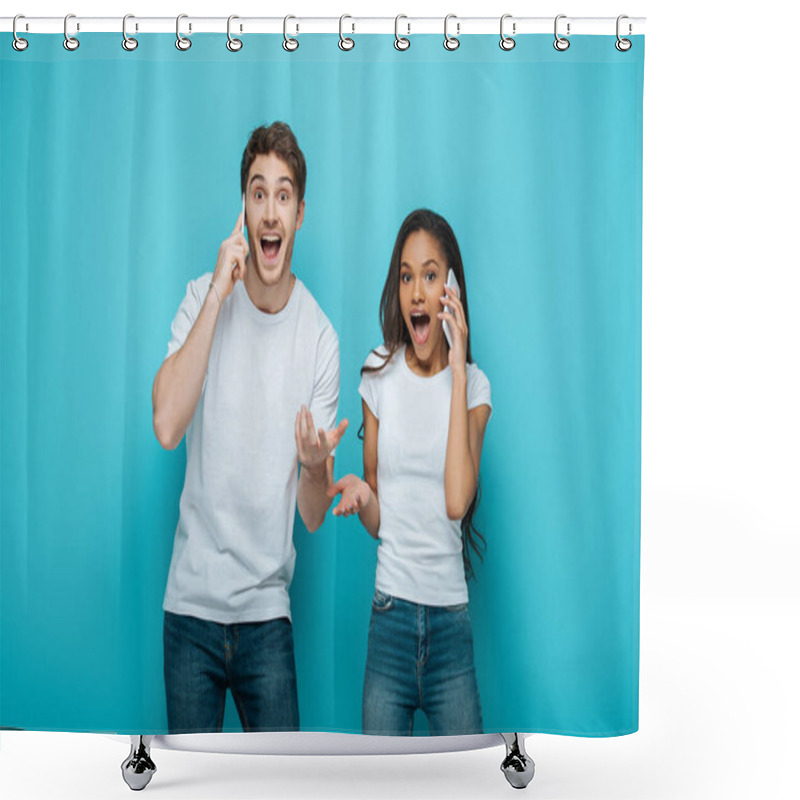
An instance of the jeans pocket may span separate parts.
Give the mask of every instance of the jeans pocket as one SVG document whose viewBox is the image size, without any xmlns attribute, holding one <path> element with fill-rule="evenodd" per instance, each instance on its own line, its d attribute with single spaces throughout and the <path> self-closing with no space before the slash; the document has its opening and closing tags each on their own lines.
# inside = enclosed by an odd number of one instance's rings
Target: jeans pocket
<svg viewBox="0 0 800 800">
<path fill-rule="evenodd" d="M 455 613 L 465 612 L 468 608 L 468 603 L 460 603 L 462 604 L 457 604 L 444 607 L 448 612 Z"/>
<path fill-rule="evenodd" d="M 372 604 L 372 606 L 375 611 L 382 612 L 388 611 L 393 605 L 393 597 L 377 589 L 376 588 Z"/>
</svg>

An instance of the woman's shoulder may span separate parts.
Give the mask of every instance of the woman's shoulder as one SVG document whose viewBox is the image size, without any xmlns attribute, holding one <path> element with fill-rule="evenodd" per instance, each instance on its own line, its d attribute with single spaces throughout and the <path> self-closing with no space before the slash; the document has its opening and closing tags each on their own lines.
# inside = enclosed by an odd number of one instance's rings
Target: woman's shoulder
<svg viewBox="0 0 800 800">
<path fill-rule="evenodd" d="M 369 351 L 362 368 L 367 368 L 371 370 L 382 367 L 387 364 L 387 360 L 391 361 L 394 359 L 389 359 L 389 351 L 384 344 L 381 345 Z"/>
<path fill-rule="evenodd" d="M 473 363 L 467 363 L 467 376 L 469 382 L 489 385 L 489 379 L 483 370 L 479 368 L 477 364 Z"/>
<path fill-rule="evenodd" d="M 467 363 L 467 381 L 468 407 L 471 408 L 481 405 L 486 404 L 491 407 L 491 389 L 489 380 L 485 373 L 474 363 Z"/>
</svg>

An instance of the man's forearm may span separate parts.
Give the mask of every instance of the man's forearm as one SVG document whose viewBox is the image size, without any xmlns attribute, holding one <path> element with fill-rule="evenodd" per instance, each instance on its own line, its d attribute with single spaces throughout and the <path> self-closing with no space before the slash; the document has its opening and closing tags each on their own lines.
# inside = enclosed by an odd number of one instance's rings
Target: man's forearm
<svg viewBox="0 0 800 800">
<path fill-rule="evenodd" d="M 309 468 L 301 466 L 298 488 L 297 500 L 298 510 L 303 521 L 309 531 L 314 532 L 321 526 L 332 501 L 326 492 L 333 482 L 333 459 L 329 457 L 319 468 Z"/>
<path fill-rule="evenodd" d="M 193 416 L 201 394 L 220 306 L 217 294 L 211 289 L 207 295 L 200 312 L 183 346 L 163 363 L 156 376 L 153 388 L 153 425 L 157 439 L 165 449 L 174 449 L 179 444 Z"/>
</svg>

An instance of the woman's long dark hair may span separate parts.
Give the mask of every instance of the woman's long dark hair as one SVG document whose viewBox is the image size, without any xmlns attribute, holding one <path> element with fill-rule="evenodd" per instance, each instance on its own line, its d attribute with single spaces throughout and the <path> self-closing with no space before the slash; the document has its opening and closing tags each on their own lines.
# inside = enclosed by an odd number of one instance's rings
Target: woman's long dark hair
<svg viewBox="0 0 800 800">
<path fill-rule="evenodd" d="M 424 231 L 437 240 L 448 267 L 454 271 L 460 290 L 460 298 L 469 332 L 469 317 L 466 284 L 461 253 L 453 230 L 443 217 L 428 209 L 416 209 L 405 218 L 398 233 L 392 254 L 388 273 L 382 294 L 379 313 L 385 348 L 388 352 L 381 365 L 362 367 L 361 374 L 378 372 L 384 368 L 403 344 L 414 346 L 401 313 L 399 297 L 400 272 L 402 251 L 409 236 L 416 231 Z M 478 484 L 475 495 L 461 523 L 463 563 L 467 580 L 475 577 L 470 550 L 474 551 L 482 562 L 486 545 L 485 539 L 475 526 L 473 519 L 480 497 L 480 482 Z M 466 362 L 472 363 L 471 345 L 468 332 L 466 347 Z"/>
</svg>

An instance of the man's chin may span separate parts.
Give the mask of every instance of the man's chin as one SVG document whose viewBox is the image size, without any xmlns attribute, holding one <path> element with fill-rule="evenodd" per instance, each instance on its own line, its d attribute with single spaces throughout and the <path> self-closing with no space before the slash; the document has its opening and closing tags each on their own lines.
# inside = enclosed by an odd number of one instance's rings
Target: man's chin
<svg viewBox="0 0 800 800">
<path fill-rule="evenodd" d="M 258 276 L 261 283 L 267 287 L 273 287 L 279 285 L 284 278 L 289 274 L 289 269 L 283 262 L 273 266 L 264 265 L 260 263 L 257 270 Z"/>
</svg>

